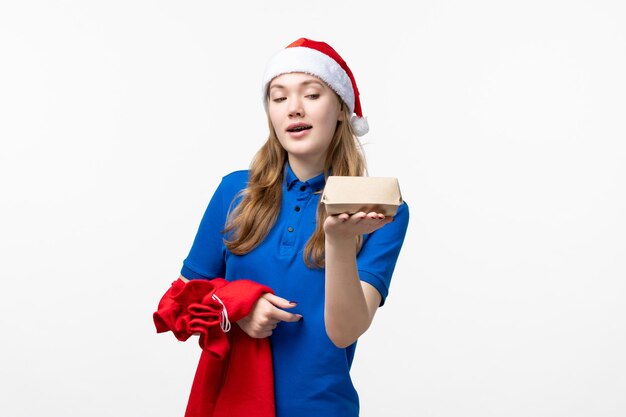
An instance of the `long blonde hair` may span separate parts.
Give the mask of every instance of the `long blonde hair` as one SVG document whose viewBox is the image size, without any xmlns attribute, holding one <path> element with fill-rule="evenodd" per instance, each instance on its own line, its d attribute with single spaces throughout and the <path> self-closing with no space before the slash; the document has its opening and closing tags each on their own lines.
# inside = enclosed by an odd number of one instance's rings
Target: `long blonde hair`
<svg viewBox="0 0 626 417">
<path fill-rule="evenodd" d="M 284 166 L 287 160 L 287 153 L 281 145 L 268 115 L 269 137 L 254 157 L 250 166 L 248 186 L 240 192 L 241 201 L 230 213 L 224 230 L 226 247 L 234 254 L 241 255 L 248 253 L 261 243 L 275 223 L 281 206 Z M 327 151 L 323 172 L 326 178 L 330 175 L 345 176 L 362 176 L 366 174 L 366 165 L 361 146 L 350 125 L 350 114 L 346 106 L 342 102 L 343 121 L 338 121 L 336 129 Z M 325 234 L 322 226 L 327 216 L 324 205 L 318 203 L 316 229 L 306 244 L 304 252 L 304 260 L 307 267 L 324 268 L 325 244 Z M 360 236 L 356 244 L 360 247 L 361 241 Z"/>
</svg>

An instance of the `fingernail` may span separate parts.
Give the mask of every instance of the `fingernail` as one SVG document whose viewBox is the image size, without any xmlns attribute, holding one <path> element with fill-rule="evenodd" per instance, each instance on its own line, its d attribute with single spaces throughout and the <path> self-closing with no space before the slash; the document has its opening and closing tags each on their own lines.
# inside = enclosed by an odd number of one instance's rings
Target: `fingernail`
<svg viewBox="0 0 626 417">
<path fill-rule="evenodd" d="M 296 305 L 297 303 L 297 301 L 289 301 L 289 305 L 290 304 Z"/>
<path fill-rule="evenodd" d="M 300 318 L 298 319 L 303 319 L 303 316 L 300 314 L 295 314 Z"/>
</svg>

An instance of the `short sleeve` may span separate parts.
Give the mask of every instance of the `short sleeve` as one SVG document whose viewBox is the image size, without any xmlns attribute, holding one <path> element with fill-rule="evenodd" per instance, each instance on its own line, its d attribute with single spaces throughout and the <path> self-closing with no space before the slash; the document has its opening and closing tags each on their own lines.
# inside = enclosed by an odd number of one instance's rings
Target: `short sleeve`
<svg viewBox="0 0 626 417">
<path fill-rule="evenodd" d="M 378 290 L 382 297 L 380 305 L 383 305 L 388 294 L 391 279 L 407 230 L 409 219 L 409 211 L 408 206 L 405 201 L 398 209 L 393 221 L 369 235 L 365 235 L 363 245 L 357 256 L 357 265 L 359 276 L 361 280 L 370 284 Z"/>
<path fill-rule="evenodd" d="M 223 178 L 211 199 L 201 221 L 189 253 L 183 263 L 181 275 L 189 279 L 208 279 L 225 276 L 225 262 L 226 248 L 223 241 L 223 232 L 231 203 L 239 190 L 236 186 L 238 182 L 235 177 L 241 177 L 240 171 Z"/>
</svg>

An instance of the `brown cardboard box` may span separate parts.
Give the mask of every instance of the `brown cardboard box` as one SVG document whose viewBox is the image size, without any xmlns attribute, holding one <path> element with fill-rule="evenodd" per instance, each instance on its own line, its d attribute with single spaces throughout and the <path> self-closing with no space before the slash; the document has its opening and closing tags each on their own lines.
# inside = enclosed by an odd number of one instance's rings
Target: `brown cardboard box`
<svg viewBox="0 0 626 417">
<path fill-rule="evenodd" d="M 403 203 L 400 191 L 398 179 L 391 177 L 370 177 L 348 176 L 329 176 L 327 180 L 321 199 L 329 215 L 344 213 L 352 214 L 361 211 L 369 212 L 374 211 L 383 213 L 387 216 L 392 216 L 396 214 L 398 207 Z"/>
</svg>

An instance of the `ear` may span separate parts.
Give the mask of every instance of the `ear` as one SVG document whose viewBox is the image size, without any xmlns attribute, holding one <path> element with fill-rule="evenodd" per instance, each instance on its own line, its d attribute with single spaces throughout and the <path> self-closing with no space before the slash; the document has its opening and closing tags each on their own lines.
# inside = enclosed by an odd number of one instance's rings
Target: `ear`
<svg viewBox="0 0 626 417">
<path fill-rule="evenodd" d="M 340 101 L 339 104 L 338 114 L 337 119 L 339 121 L 343 121 L 345 120 L 344 113 L 343 109 L 345 104 Z"/>
</svg>

